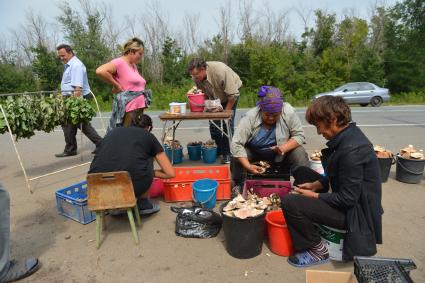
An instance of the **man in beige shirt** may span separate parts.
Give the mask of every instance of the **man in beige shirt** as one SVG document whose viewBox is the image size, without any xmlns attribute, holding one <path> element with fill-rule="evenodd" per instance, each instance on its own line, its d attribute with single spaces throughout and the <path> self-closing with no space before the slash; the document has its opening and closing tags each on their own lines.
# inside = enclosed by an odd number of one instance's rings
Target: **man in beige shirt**
<svg viewBox="0 0 425 283">
<path fill-rule="evenodd" d="M 233 110 L 233 117 L 230 123 L 232 135 L 234 131 L 234 118 L 236 113 L 236 109 L 239 96 L 239 90 L 242 85 L 242 82 L 237 74 L 228 66 L 222 62 L 212 61 L 207 62 L 201 58 L 194 58 L 189 62 L 188 71 L 196 84 L 197 88 L 201 89 L 209 99 L 219 99 L 222 105 L 224 110 Z M 217 145 L 217 153 L 222 155 L 222 164 L 230 164 L 230 149 L 228 139 L 221 131 L 210 122 L 210 130 L 211 138 L 214 139 Z M 224 124 L 224 130 L 227 134 L 228 129 Z M 215 123 L 219 125 L 220 121 L 213 121 Z"/>
</svg>

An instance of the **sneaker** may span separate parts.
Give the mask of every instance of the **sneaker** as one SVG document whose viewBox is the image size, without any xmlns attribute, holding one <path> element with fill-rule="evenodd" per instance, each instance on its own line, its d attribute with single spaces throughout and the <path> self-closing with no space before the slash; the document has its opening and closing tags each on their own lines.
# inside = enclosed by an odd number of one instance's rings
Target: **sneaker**
<svg viewBox="0 0 425 283">
<path fill-rule="evenodd" d="M 222 156 L 222 160 L 221 163 L 224 164 L 230 164 L 231 160 L 231 158 L 229 154 L 225 154 Z"/>
<path fill-rule="evenodd" d="M 139 215 L 147 215 L 155 213 L 159 211 L 160 209 L 160 205 L 156 203 L 151 202 L 150 200 L 145 198 L 142 198 L 138 200 Z"/>
<path fill-rule="evenodd" d="M 323 264 L 329 262 L 329 254 L 327 253 L 319 257 L 319 256 L 314 255 L 310 252 L 308 250 L 303 252 L 297 253 L 293 256 L 288 257 L 287 261 L 290 265 L 301 268 L 308 267 L 315 265 Z"/>
</svg>

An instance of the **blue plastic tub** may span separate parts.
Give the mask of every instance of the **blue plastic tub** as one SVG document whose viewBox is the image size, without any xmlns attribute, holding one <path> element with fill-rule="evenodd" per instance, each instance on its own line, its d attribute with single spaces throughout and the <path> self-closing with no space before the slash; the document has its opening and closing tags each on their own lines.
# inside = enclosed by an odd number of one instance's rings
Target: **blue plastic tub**
<svg viewBox="0 0 425 283">
<path fill-rule="evenodd" d="M 202 154 L 203 162 L 208 164 L 215 163 L 217 158 L 217 149 L 216 147 L 212 148 L 208 148 L 202 147 Z"/>
<path fill-rule="evenodd" d="M 192 185 L 193 195 L 193 199 L 195 202 L 199 202 L 205 208 L 213 209 L 215 207 L 216 199 L 216 195 L 218 186 L 218 182 L 212 179 L 204 178 L 206 179 L 202 179 L 195 181 Z"/>
<path fill-rule="evenodd" d="M 190 146 L 188 144 L 187 149 L 189 157 L 190 160 L 195 161 L 200 160 L 201 158 L 201 145 L 198 145 Z"/>
<path fill-rule="evenodd" d="M 95 220 L 95 212 L 88 211 L 87 204 L 87 184 L 86 180 L 81 182 L 61 189 L 56 192 L 56 202 L 58 213 L 66 217 L 76 221 L 80 223 L 85 224 L 89 223 Z"/>
<path fill-rule="evenodd" d="M 182 163 L 183 159 L 183 148 L 178 148 L 180 149 L 174 149 L 173 164 L 177 164 Z M 166 155 L 171 162 L 172 154 L 172 149 L 166 145 L 164 145 Z"/>
</svg>

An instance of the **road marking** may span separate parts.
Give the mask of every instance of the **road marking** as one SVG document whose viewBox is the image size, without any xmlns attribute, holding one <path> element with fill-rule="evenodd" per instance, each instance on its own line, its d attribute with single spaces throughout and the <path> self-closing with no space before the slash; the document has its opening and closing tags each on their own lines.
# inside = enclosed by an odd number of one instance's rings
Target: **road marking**
<svg viewBox="0 0 425 283">
<path fill-rule="evenodd" d="M 425 124 L 423 123 L 410 123 L 408 124 L 355 124 L 359 127 L 410 127 L 425 126 Z M 209 129 L 209 127 L 178 127 L 178 130 L 192 130 Z M 315 128 L 315 126 L 311 125 L 302 125 L 303 128 Z M 162 131 L 163 129 L 162 127 L 158 128 L 153 128 L 154 131 Z M 97 128 L 94 129 L 98 132 L 104 132 L 103 129 Z M 52 132 L 63 132 L 62 129 L 56 129 Z M 45 134 L 50 134 L 42 131 L 35 131 L 38 133 Z"/>
</svg>

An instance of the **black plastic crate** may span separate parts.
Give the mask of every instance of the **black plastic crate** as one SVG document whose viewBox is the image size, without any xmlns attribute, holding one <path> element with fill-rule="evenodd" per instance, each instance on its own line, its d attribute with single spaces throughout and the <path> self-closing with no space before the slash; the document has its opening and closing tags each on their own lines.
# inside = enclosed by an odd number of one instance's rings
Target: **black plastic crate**
<svg viewBox="0 0 425 283">
<path fill-rule="evenodd" d="M 384 283 L 388 282 L 395 283 L 408 283 L 413 282 L 409 275 L 410 270 L 416 269 L 416 266 L 412 260 L 408 259 L 391 258 L 369 257 L 354 257 L 354 272 L 357 279 L 359 283 Z"/>
</svg>

